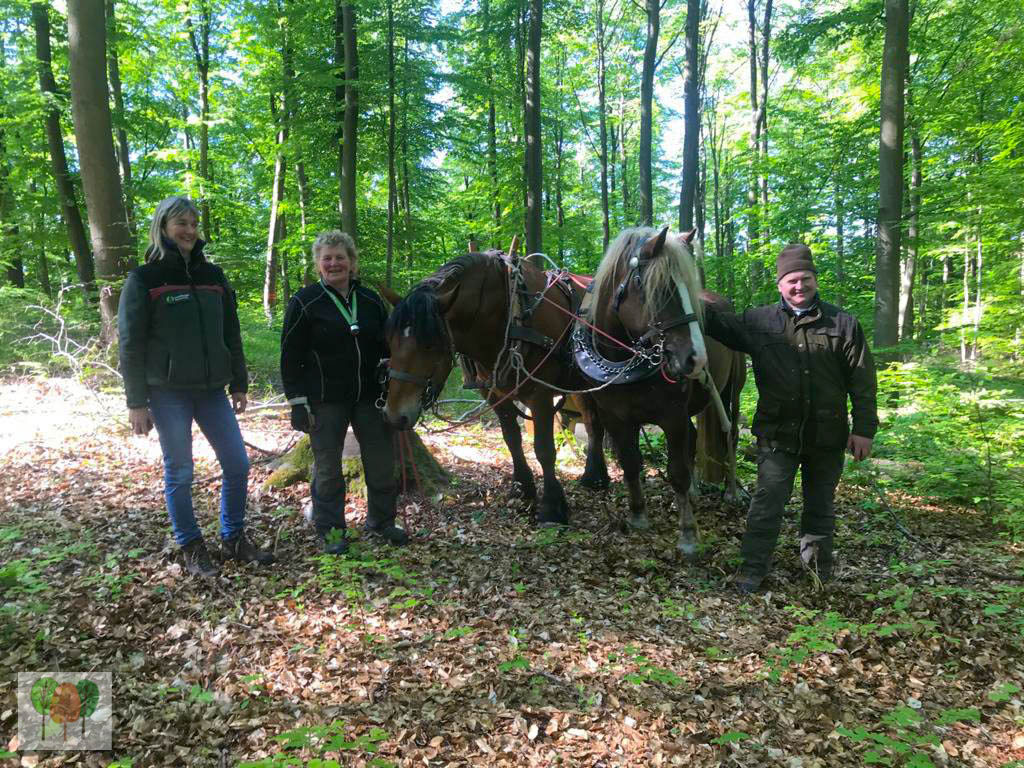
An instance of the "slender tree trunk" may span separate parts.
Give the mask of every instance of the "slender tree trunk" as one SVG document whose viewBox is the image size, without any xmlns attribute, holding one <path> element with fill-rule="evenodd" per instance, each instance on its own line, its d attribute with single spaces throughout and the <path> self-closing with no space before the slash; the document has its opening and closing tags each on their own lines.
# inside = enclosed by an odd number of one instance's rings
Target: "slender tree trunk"
<svg viewBox="0 0 1024 768">
<path fill-rule="evenodd" d="M 528 37 L 526 55 L 526 111 L 525 115 L 526 141 L 525 163 L 526 173 L 526 250 L 527 254 L 542 252 L 542 196 L 543 184 L 541 118 L 541 46 L 543 0 L 528 0 L 529 16 Z"/>
<path fill-rule="evenodd" d="M 403 245 L 405 249 L 407 269 L 411 270 L 414 262 L 413 245 L 413 233 L 411 217 L 409 149 L 409 130 L 408 126 L 409 106 L 409 39 L 407 35 L 403 39 L 403 69 L 401 82 L 402 94 L 401 158 L 402 169 L 401 178 L 400 204 L 403 214 Z"/>
<path fill-rule="evenodd" d="M 114 0 L 106 0 L 106 17 L 108 28 L 108 72 L 114 105 L 113 118 L 116 130 L 117 154 L 123 189 L 124 199 L 129 228 L 133 241 L 136 239 L 137 228 L 135 218 L 130 155 L 126 129 L 126 121 L 117 47 L 118 35 Z"/>
<path fill-rule="evenodd" d="M 971 251 L 968 237 L 966 233 L 964 239 L 963 257 L 962 302 L 962 314 L 960 324 L 960 359 L 962 364 L 967 362 L 970 356 L 967 341 L 967 326 L 970 313 L 970 283 Z"/>
<path fill-rule="evenodd" d="M 761 34 L 762 38 L 760 57 L 760 82 L 761 94 L 758 106 L 759 129 L 758 134 L 760 142 L 758 155 L 759 163 L 759 171 L 758 178 L 760 194 L 760 238 L 765 242 L 770 240 L 768 209 L 768 185 L 767 172 L 768 150 L 767 118 L 771 29 L 773 0 L 766 0 Z"/>
<path fill-rule="evenodd" d="M 35 218 L 33 224 L 33 240 L 37 245 L 38 250 L 37 265 L 37 274 L 41 289 L 47 296 L 52 298 L 52 288 L 49 274 L 48 259 L 45 246 L 46 238 L 46 227 L 43 214 L 37 203 Z M 37 185 L 34 178 L 30 183 L 30 188 L 33 199 L 37 198 Z"/>
<path fill-rule="evenodd" d="M 57 92 L 53 73 L 50 34 L 49 4 L 41 2 L 33 2 L 31 7 L 35 37 L 39 82 L 44 101 L 44 124 L 55 185 L 70 246 L 74 255 L 78 279 L 82 284 L 87 295 L 95 293 L 95 264 L 78 205 L 73 182 L 69 173 L 59 112 L 56 106 Z"/>
<path fill-rule="evenodd" d="M 836 225 L 836 270 L 837 290 L 835 298 L 837 306 L 842 307 L 845 299 L 845 220 L 846 214 L 844 197 L 839 175 L 837 173 L 834 178 L 834 194 Z"/>
<path fill-rule="evenodd" d="M 356 182 L 357 136 L 359 111 L 358 102 L 358 69 L 356 15 L 354 5 L 345 1 L 342 6 L 345 66 L 345 104 L 342 170 L 342 228 L 358 243 L 356 199 Z"/>
<path fill-rule="evenodd" d="M 700 41 L 699 36 L 701 8 L 701 0 L 687 0 L 687 11 L 685 41 L 686 68 L 684 82 L 684 131 L 682 180 L 679 213 L 679 231 L 688 231 L 693 228 L 694 218 L 694 206 L 698 176 L 699 135 L 701 120 L 699 109 L 698 66 Z"/>
<path fill-rule="evenodd" d="M 554 128 L 555 132 L 554 142 L 555 154 L 555 198 L 558 248 L 558 266 L 563 268 L 565 255 L 564 240 L 564 230 L 565 220 L 562 185 L 563 181 L 564 129 L 561 116 L 565 113 L 565 107 L 562 101 L 563 75 L 565 64 L 565 50 L 557 51 L 556 91 L 559 96 L 554 118 L 555 122 Z"/>
<path fill-rule="evenodd" d="M 625 120 L 625 97 L 620 93 L 619 102 L 619 139 L 618 143 L 620 155 L 620 184 L 622 195 L 622 215 L 623 223 L 632 223 L 632 210 L 630 186 L 628 172 L 627 138 L 629 130 Z"/>
<path fill-rule="evenodd" d="M 301 264 L 302 274 L 301 279 L 304 286 L 314 283 L 312 255 L 308 248 L 308 219 L 310 208 L 310 195 L 309 186 L 305 170 L 304 162 L 300 160 L 296 164 L 296 177 L 299 195 L 300 227 L 300 232 L 302 244 L 302 257 Z"/>
<path fill-rule="evenodd" d="M 748 43 L 751 115 L 750 137 L 749 141 L 750 179 L 747 200 L 748 213 L 747 218 L 748 251 L 750 255 L 749 272 L 751 295 L 756 295 L 763 278 L 763 267 L 758 255 L 760 246 L 759 207 L 759 171 L 760 129 L 761 125 L 759 104 L 758 75 L 757 0 L 747 0 L 748 20 Z"/>
<path fill-rule="evenodd" d="M 914 285 L 918 259 L 920 189 L 922 182 L 921 159 L 921 145 L 919 135 L 915 127 L 911 129 L 911 185 L 909 201 L 910 215 L 905 259 L 902 266 L 899 305 L 901 330 L 900 339 L 914 338 Z"/>
<path fill-rule="evenodd" d="M 113 133 L 106 76 L 105 23 L 103 0 L 68 0 L 68 15 L 72 110 L 84 189 L 89 215 L 90 231 L 96 257 L 97 277 L 101 283 L 100 302 L 103 340 L 108 344 L 114 340 L 120 284 L 133 261 L 131 254 L 131 237 L 124 205 L 112 138 Z"/>
<path fill-rule="evenodd" d="M 208 0 L 198 0 L 198 34 L 192 19 L 192 3 L 197 0 L 189 0 L 186 18 L 186 25 L 198 75 L 200 109 L 199 146 L 200 207 L 204 237 L 209 239 L 211 231 L 209 192 L 209 124 L 210 120 L 209 85 L 210 52 L 209 47 L 212 19 L 212 14 Z"/>
<path fill-rule="evenodd" d="M 14 198 L 10 183 L 10 165 L 8 161 L 4 125 L 8 118 L 7 109 L 0 103 L 0 262 L 5 262 L 8 280 L 13 286 L 24 288 L 25 279 L 23 259 L 21 255 L 21 247 L 18 241 L 19 228 L 14 217 Z M 6 57 L 3 50 L 6 44 L 5 35 L 0 31 L 0 74 L 2 74 L 6 64 Z"/>
<path fill-rule="evenodd" d="M 652 142 L 653 128 L 652 109 L 655 71 L 657 63 L 657 49 L 660 30 L 660 0 L 645 0 L 647 27 L 641 79 L 640 100 L 640 141 L 638 159 L 638 169 L 640 204 L 640 223 L 651 227 L 654 218 L 653 203 L 653 146 Z"/>
<path fill-rule="evenodd" d="M 346 81 L 345 69 L 346 65 L 345 54 L 343 10 L 344 5 L 342 0 L 335 0 L 333 60 L 335 83 L 334 91 L 335 111 L 335 132 L 337 155 L 338 203 L 339 221 L 344 228 L 343 219 L 345 189 L 344 156 Z"/>
<path fill-rule="evenodd" d="M 281 100 L 281 108 L 277 108 L 273 93 L 270 102 L 272 118 L 277 126 L 277 143 L 266 256 L 263 298 L 263 309 L 268 322 L 272 321 L 278 301 L 277 290 L 277 282 L 279 267 L 279 244 L 282 234 L 281 218 L 283 214 L 281 207 L 284 197 L 287 165 L 285 151 L 285 144 L 288 138 L 288 113 L 289 109 L 287 75 L 285 87 Z M 285 73 L 288 71 L 290 57 L 286 31 L 285 52 Z"/>
<path fill-rule="evenodd" d="M 287 248 L 281 247 L 279 250 L 279 260 L 283 293 L 286 301 L 290 298 L 292 294 L 290 280 L 290 266 Z M 278 219 L 279 229 L 277 237 L 277 242 L 282 243 L 286 241 L 287 237 L 287 215 L 282 213 Z"/>
<path fill-rule="evenodd" d="M 881 123 L 879 153 L 879 194 L 878 237 L 876 251 L 876 283 L 874 340 L 877 347 L 891 346 L 898 341 L 898 277 L 900 250 L 903 186 L 904 87 L 906 76 L 908 33 L 908 0 L 885 0 L 886 24 L 881 81 Z"/>
<path fill-rule="evenodd" d="M 604 22 L 604 0 L 596 0 L 596 40 L 598 103 L 599 136 L 600 186 L 602 217 L 602 253 L 607 250 L 610 240 L 609 181 L 608 129 L 606 113 L 607 105 L 606 82 L 606 38 Z"/>
<path fill-rule="evenodd" d="M 387 0 L 386 5 L 387 29 L 387 88 L 388 110 L 387 137 L 388 175 L 387 189 L 388 193 L 386 239 L 386 285 L 390 288 L 393 283 L 394 235 L 394 225 L 396 202 L 395 149 L 396 122 L 395 117 L 395 63 L 393 0 Z"/>
<path fill-rule="evenodd" d="M 976 361 L 980 359 L 980 327 L 983 310 L 982 297 L 983 275 L 983 241 L 980 221 L 982 212 L 980 206 L 978 210 L 979 221 L 975 229 L 976 242 L 975 261 L 975 278 L 976 286 L 973 330 L 972 357 Z"/>
<path fill-rule="evenodd" d="M 496 113 L 493 64 L 492 57 L 492 39 L 490 5 L 489 0 L 481 0 L 480 6 L 483 19 L 483 28 L 482 53 L 484 69 L 487 106 L 487 165 L 491 188 L 490 199 L 495 238 L 499 235 L 501 226 L 500 192 L 497 163 Z"/>
</svg>

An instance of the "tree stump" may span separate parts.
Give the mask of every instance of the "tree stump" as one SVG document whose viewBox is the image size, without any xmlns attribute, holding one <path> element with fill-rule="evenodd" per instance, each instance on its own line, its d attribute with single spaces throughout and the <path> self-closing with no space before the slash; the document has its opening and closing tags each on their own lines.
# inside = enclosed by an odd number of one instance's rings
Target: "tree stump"
<svg viewBox="0 0 1024 768">
<path fill-rule="evenodd" d="M 431 496 L 447 487 L 450 482 L 450 474 L 437 460 L 430 449 L 413 430 L 407 434 L 415 468 L 408 465 L 408 455 L 405 460 L 405 490 L 417 491 L 426 496 Z M 300 482 L 309 482 L 312 468 L 312 452 L 308 435 L 303 435 L 292 449 L 273 463 L 274 470 L 265 482 L 265 487 L 275 489 L 289 487 Z M 351 430 L 346 435 L 342 461 L 343 473 L 346 479 L 347 495 L 365 498 L 366 492 L 365 479 L 358 444 Z M 403 490 L 402 462 L 399 453 L 402 437 L 400 433 L 395 446 L 395 475 L 399 493 Z M 422 484 L 423 488 L 417 488 L 417 476 Z"/>
</svg>

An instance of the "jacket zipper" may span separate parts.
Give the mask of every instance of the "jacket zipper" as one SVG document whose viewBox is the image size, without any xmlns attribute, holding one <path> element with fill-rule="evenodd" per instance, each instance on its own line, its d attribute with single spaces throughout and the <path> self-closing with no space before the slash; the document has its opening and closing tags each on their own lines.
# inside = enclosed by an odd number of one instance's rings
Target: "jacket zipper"
<svg viewBox="0 0 1024 768">
<path fill-rule="evenodd" d="M 204 367 L 206 384 L 208 389 L 210 388 L 210 379 L 209 352 L 208 341 L 205 332 L 205 323 L 203 313 L 194 281 L 191 272 L 188 260 L 182 255 L 185 270 L 190 286 L 190 292 L 197 308 L 201 341 L 204 359 Z"/>
</svg>

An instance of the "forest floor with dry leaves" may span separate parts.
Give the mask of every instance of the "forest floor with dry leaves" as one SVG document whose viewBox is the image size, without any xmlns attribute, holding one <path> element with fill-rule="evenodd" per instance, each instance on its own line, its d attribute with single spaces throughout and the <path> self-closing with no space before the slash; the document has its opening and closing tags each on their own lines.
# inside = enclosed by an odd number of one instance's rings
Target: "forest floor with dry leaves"
<svg viewBox="0 0 1024 768">
<path fill-rule="evenodd" d="M 1024 766 L 1024 558 L 975 510 L 938 507 L 890 492 L 888 500 L 916 539 L 905 538 L 871 489 L 845 483 L 839 488 L 838 577 L 821 592 L 802 569 L 796 551 L 796 506 L 787 517 L 768 593 L 743 598 L 729 589 L 745 513 L 711 492 L 700 500 L 703 552 L 692 565 L 674 558 L 675 523 L 670 490 L 652 468 L 646 485 L 654 528 L 647 535 L 623 534 L 624 490 L 619 482 L 600 494 L 577 487 L 583 463 L 565 447 L 559 464 L 574 514 L 569 530 L 535 529 L 516 494 L 499 429 L 477 425 L 425 437 L 456 480 L 442 499 L 410 505 L 407 523 L 416 540 L 402 550 L 360 541 L 345 558 L 324 557 L 300 511 L 308 487 L 266 492 L 267 457 L 295 439 L 281 410 L 253 411 L 240 420 L 253 462 L 247 526 L 261 544 L 275 548 L 279 563 L 266 569 L 229 563 L 215 584 L 186 576 L 177 557 L 164 507 L 157 438 L 129 434 L 120 396 L 97 394 L 70 380 L 23 379 L 0 382 L 0 748 L 17 754 L 3 765 L 262 766 L 785 766 Z M 114 681 L 113 753 L 20 753 L 17 740 L 16 671 L 111 670 Z M 201 436 L 196 441 L 197 513 L 209 542 L 217 541 L 217 465 Z M 347 515 L 353 530 L 362 522 L 363 502 L 353 499 Z"/>
</svg>

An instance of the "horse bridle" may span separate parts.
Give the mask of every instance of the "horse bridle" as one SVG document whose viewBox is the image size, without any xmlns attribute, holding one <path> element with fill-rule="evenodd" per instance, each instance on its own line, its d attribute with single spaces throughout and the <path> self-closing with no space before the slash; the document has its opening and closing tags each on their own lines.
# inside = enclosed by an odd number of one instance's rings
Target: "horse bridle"
<svg viewBox="0 0 1024 768">
<path fill-rule="evenodd" d="M 381 394 L 376 403 L 377 408 L 383 411 L 386 405 L 387 399 L 386 391 L 389 379 L 393 379 L 423 386 L 420 397 L 420 411 L 425 411 L 432 407 L 437 401 L 444 387 L 444 381 L 435 382 L 434 378 L 445 361 L 452 362 L 450 333 L 445 322 L 447 356 L 438 361 L 430 375 L 426 376 L 410 373 L 396 369 L 390 366 L 390 359 L 387 360 L 388 365 L 382 367 L 379 379 L 381 386 Z"/>
<path fill-rule="evenodd" d="M 698 321 L 697 313 L 690 311 L 664 321 L 655 320 L 650 323 L 647 331 L 637 339 L 633 340 L 633 348 L 637 355 L 645 358 L 652 363 L 660 364 L 667 332 L 681 325 Z M 649 237 L 643 237 L 637 242 L 628 261 L 629 270 L 616 288 L 612 305 L 612 309 L 617 313 L 628 292 L 631 279 L 635 283 L 642 296 L 644 292 L 643 285 L 643 271 L 654 260 L 663 256 L 659 253 L 652 257 L 642 256 L 641 251 Z"/>
</svg>

